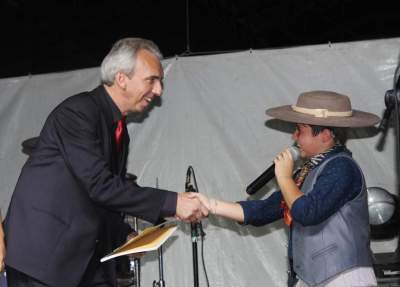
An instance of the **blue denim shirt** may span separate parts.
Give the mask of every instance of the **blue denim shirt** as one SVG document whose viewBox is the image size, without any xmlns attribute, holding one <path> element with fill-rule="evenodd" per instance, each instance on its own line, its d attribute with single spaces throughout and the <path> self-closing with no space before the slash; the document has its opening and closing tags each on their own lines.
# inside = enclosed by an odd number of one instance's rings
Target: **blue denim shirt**
<svg viewBox="0 0 400 287">
<path fill-rule="evenodd" d="M 351 160 L 341 157 L 333 160 L 327 164 L 317 181 L 312 191 L 305 196 L 301 196 L 293 203 L 291 211 L 292 216 L 295 221 L 304 225 L 313 225 L 321 223 L 337 211 L 347 202 L 355 198 L 361 190 L 362 180 L 361 175 L 357 167 Z M 244 224 L 248 224 L 256 226 L 262 226 L 277 220 L 283 217 L 283 211 L 280 206 L 283 197 L 281 191 L 276 191 L 266 199 L 243 201 L 238 202 L 242 207 L 244 211 Z M 336 153 L 336 151 L 328 154 L 321 163 Z"/>
</svg>

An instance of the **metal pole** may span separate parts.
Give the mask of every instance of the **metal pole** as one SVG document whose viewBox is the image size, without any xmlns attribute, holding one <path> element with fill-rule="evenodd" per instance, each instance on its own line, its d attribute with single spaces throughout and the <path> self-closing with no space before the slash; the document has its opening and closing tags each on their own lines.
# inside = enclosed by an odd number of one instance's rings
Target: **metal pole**
<svg viewBox="0 0 400 287">
<path fill-rule="evenodd" d="M 193 267 L 194 283 L 194 287 L 198 287 L 199 286 L 198 267 L 198 260 L 197 241 L 198 236 L 197 231 L 197 225 L 196 223 L 192 223 L 191 225 L 192 233 L 192 247 L 193 263 Z"/>
<path fill-rule="evenodd" d="M 162 244 L 158 249 L 158 254 L 159 272 L 159 281 L 154 280 L 153 283 L 153 287 L 165 287 L 165 283 L 163 273 L 163 249 Z M 156 188 L 160 187 L 159 186 L 158 181 L 158 176 L 156 179 Z"/>
<path fill-rule="evenodd" d="M 140 287 L 141 283 L 140 285 L 141 278 L 140 273 L 141 272 L 140 267 L 141 261 L 140 263 L 140 258 L 136 258 L 132 261 L 134 262 L 134 266 L 133 267 L 135 271 L 134 274 L 136 275 L 135 278 L 135 287 Z M 133 223 L 135 231 L 139 234 L 138 227 L 138 221 L 137 217 L 135 217 Z"/>
<path fill-rule="evenodd" d="M 186 0 L 186 49 L 185 53 L 189 53 L 191 52 L 190 47 L 190 15 L 189 4 L 189 0 Z"/>
<path fill-rule="evenodd" d="M 153 287 L 165 287 L 165 283 L 163 273 L 163 250 L 161 245 L 158 250 L 158 254 L 159 268 L 159 279 L 158 281 L 154 280 L 153 283 Z"/>
<path fill-rule="evenodd" d="M 159 268 L 159 280 L 156 286 L 159 287 L 165 287 L 165 283 L 163 273 L 163 249 L 161 245 L 160 248 L 158 250 Z"/>
<path fill-rule="evenodd" d="M 198 258 L 197 243 L 199 236 L 199 231 L 202 230 L 201 227 L 201 223 L 191 223 L 191 231 L 192 249 L 193 265 L 194 287 L 199 287 L 198 268 Z M 186 174 L 185 191 L 188 192 L 198 192 L 198 189 L 196 180 L 193 168 L 192 166 L 189 166 Z"/>
</svg>

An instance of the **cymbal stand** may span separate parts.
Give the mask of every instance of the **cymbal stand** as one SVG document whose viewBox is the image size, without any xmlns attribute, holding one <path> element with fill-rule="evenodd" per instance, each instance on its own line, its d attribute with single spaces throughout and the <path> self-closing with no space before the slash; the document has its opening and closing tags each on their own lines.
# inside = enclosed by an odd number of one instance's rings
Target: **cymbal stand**
<svg viewBox="0 0 400 287">
<path fill-rule="evenodd" d="M 129 265 L 130 273 L 135 275 L 134 276 L 134 280 L 133 281 L 135 285 L 133 286 L 138 287 L 140 287 L 141 271 L 140 265 L 141 266 L 140 258 L 134 258 L 129 258 Z M 135 234 L 139 234 L 138 223 L 138 219 L 139 218 L 128 215 L 126 215 L 128 220 L 128 223 L 132 229 L 137 233 Z M 127 173 L 125 177 L 126 177 L 126 180 L 130 181 L 135 184 L 136 184 L 137 176 L 133 174 L 129 173 Z"/>
<path fill-rule="evenodd" d="M 154 280 L 153 283 L 153 287 L 165 287 L 164 275 L 163 270 L 163 249 L 162 244 L 158 249 L 158 254 L 159 272 L 159 279 L 158 281 Z M 156 188 L 159 188 L 158 180 L 158 176 L 156 179 Z"/>
<path fill-rule="evenodd" d="M 135 287 L 140 287 L 141 271 L 140 264 L 141 266 L 140 258 L 136 258 L 136 256 L 134 259 L 130 261 L 130 267 L 131 271 L 134 271 L 135 277 Z M 138 221 L 137 217 L 134 217 L 133 224 L 134 229 L 138 232 Z"/>
<path fill-rule="evenodd" d="M 161 245 L 158 250 L 158 254 L 159 268 L 159 281 L 154 280 L 153 283 L 153 287 L 165 287 L 165 284 L 163 270 L 163 248 Z"/>
</svg>

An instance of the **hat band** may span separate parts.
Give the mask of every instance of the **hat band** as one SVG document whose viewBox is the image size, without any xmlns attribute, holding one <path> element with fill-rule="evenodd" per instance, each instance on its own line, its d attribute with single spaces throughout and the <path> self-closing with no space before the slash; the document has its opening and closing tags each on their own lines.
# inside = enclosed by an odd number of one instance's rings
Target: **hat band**
<svg viewBox="0 0 400 287">
<path fill-rule="evenodd" d="M 352 115 L 352 111 L 336 112 L 329 111 L 328 109 L 313 109 L 294 106 L 295 105 L 291 106 L 294 111 L 305 114 L 311 115 L 315 117 L 321 118 L 334 117 L 351 117 Z"/>
</svg>

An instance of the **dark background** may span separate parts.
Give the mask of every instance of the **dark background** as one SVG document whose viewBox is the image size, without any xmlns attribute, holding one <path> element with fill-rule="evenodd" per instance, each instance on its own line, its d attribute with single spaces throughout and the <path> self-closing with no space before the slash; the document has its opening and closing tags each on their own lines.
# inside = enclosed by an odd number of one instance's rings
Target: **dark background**
<svg viewBox="0 0 400 287">
<path fill-rule="evenodd" d="M 159 45 L 165 57 L 186 54 L 210 53 L 248 49 L 261 49 L 336 42 L 341 42 L 396 37 L 400 36 L 399 14 L 398 1 L 378 1 L 324 0 L 317 1 L 307 0 L 133 0 L 129 1 L 115 0 L 111 1 L 99 0 L 1 0 L 1 13 L 0 22 L 2 29 L 0 51 L 0 78 L 15 76 L 62 71 L 99 66 L 102 59 L 116 40 L 123 37 L 134 36 L 152 39 Z M 189 41 L 187 41 L 187 2 L 189 6 Z"/>
</svg>

